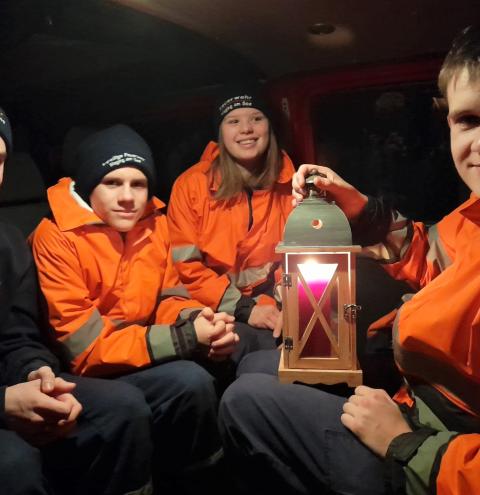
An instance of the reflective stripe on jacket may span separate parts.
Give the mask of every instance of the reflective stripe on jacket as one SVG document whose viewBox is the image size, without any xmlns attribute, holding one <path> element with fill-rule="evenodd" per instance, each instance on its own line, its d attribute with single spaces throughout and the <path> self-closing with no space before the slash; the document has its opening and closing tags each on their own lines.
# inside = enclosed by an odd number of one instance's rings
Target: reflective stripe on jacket
<svg viewBox="0 0 480 495">
<path fill-rule="evenodd" d="M 94 376 L 125 372 L 176 356 L 174 343 L 169 326 L 180 316 L 187 317 L 192 310 L 201 307 L 200 303 L 187 299 L 188 293 L 180 282 L 172 261 L 168 230 L 165 216 L 158 210 L 164 205 L 155 197 L 149 202 L 144 216 L 131 231 L 127 233 L 124 240 L 119 232 L 104 224 L 73 192 L 71 179 L 65 178 L 47 191 L 53 219 L 43 219 L 32 236 L 32 246 L 41 288 L 47 302 L 49 321 L 70 359 L 73 370 L 77 373 Z"/>
<path fill-rule="evenodd" d="M 440 393 L 445 403 L 426 404 L 416 396 L 415 402 L 421 423 L 431 427 L 436 431 L 423 442 L 405 467 L 407 482 L 407 493 L 415 494 L 428 493 L 468 495 L 480 492 L 480 199 L 472 195 L 470 199 L 430 229 L 419 222 L 406 227 L 401 259 L 385 267 L 396 278 L 406 280 L 414 287 L 421 289 L 403 305 L 397 316 L 393 331 L 395 360 L 410 384 L 415 397 L 415 387 L 430 387 Z M 458 415 L 468 418 L 468 427 L 456 429 L 448 424 L 458 423 Z"/>
<path fill-rule="evenodd" d="M 249 230 L 249 199 L 246 192 L 226 202 L 214 199 L 215 192 L 218 188 L 218 183 L 212 173 L 212 163 L 218 155 L 218 146 L 211 141 L 203 153 L 201 161 L 182 174 L 174 184 L 168 208 L 168 218 L 173 248 L 173 257 L 182 281 L 193 297 L 212 308 L 234 314 L 236 306 L 242 296 L 255 299 L 258 304 L 276 304 L 272 297 L 275 280 L 280 275 L 279 264 L 281 256 L 275 254 L 275 247 L 282 238 L 285 222 L 292 208 L 291 183 L 294 168 L 287 155 L 283 154 L 283 166 L 279 177 L 271 190 L 252 191 L 251 200 L 252 224 Z"/>
</svg>

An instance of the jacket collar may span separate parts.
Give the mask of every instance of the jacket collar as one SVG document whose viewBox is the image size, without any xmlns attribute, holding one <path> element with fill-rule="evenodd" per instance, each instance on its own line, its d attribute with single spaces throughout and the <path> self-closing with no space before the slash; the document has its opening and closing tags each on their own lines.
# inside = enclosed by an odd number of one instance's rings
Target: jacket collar
<svg viewBox="0 0 480 495">
<path fill-rule="evenodd" d="M 219 188 L 221 179 L 220 174 L 216 173 L 214 176 L 211 172 L 213 163 L 219 155 L 219 147 L 216 142 L 210 141 L 201 156 L 201 160 L 198 165 L 198 168 L 206 175 L 210 175 L 209 188 L 212 192 L 216 192 Z M 275 182 L 279 184 L 287 183 L 291 180 L 295 170 L 291 160 L 287 153 L 281 150 L 283 164 L 279 176 Z"/>
<path fill-rule="evenodd" d="M 48 201 L 56 224 L 61 231 L 68 231 L 86 225 L 105 225 L 103 221 L 96 215 L 88 204 L 75 192 L 74 181 L 69 177 L 60 179 L 58 183 L 47 190 Z M 148 202 L 143 218 L 142 219 L 151 215 L 166 205 L 155 196 Z"/>
<path fill-rule="evenodd" d="M 480 198 L 473 193 L 471 193 L 470 198 L 464 203 L 459 207 L 458 211 L 465 217 L 476 224 L 480 224 Z"/>
</svg>

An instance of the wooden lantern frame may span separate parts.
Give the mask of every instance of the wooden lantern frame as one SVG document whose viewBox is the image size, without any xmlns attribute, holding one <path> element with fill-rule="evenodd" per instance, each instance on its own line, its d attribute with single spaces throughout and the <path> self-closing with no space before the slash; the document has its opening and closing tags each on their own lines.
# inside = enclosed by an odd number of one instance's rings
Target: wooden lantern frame
<svg viewBox="0 0 480 495">
<path fill-rule="evenodd" d="M 275 251 L 283 253 L 285 273 L 283 274 L 281 288 L 284 320 L 283 325 L 284 342 L 278 371 L 280 382 L 287 383 L 297 381 L 309 384 L 333 384 L 345 382 L 352 387 L 362 384 L 362 372 L 358 365 L 356 349 L 356 318 L 359 307 L 355 303 L 355 254 L 362 249 L 358 246 L 333 246 L 295 247 L 279 245 Z M 338 264 L 335 272 L 318 301 L 308 286 L 297 265 L 308 259 L 318 262 Z M 311 335 L 313 329 L 318 322 L 329 341 L 331 352 L 330 356 L 314 356 L 302 357 L 302 351 Z M 322 309 L 335 285 L 337 289 L 337 327 L 334 332 L 326 320 Z M 312 307 L 312 316 L 304 329 L 300 329 L 299 298 L 299 283 L 303 286 L 306 295 Z"/>
</svg>

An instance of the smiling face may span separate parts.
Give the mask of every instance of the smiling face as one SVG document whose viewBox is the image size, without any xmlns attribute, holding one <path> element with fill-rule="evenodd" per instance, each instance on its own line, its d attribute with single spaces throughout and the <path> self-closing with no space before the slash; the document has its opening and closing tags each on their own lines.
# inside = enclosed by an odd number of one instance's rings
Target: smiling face
<svg viewBox="0 0 480 495">
<path fill-rule="evenodd" d="M 234 160 L 239 164 L 250 170 L 252 170 L 260 166 L 269 144 L 269 122 L 265 115 L 260 111 L 254 108 L 238 108 L 227 114 L 220 125 L 220 131 L 225 147 Z"/>
<path fill-rule="evenodd" d="M 468 73 L 465 69 L 456 77 L 451 80 L 447 88 L 447 96 L 449 108 L 448 122 L 450 127 L 451 147 L 452 156 L 457 170 L 461 178 L 476 195 L 480 197 L 480 80 L 471 81 Z"/>
<path fill-rule="evenodd" d="M 131 230 L 141 218 L 145 210 L 148 199 L 148 182 L 146 176 L 138 169 L 131 167 L 122 167 L 111 172 L 105 175 L 100 183 L 95 187 L 90 196 L 90 203 L 92 208 L 98 217 L 110 226 L 120 232 L 127 232 Z"/>
</svg>

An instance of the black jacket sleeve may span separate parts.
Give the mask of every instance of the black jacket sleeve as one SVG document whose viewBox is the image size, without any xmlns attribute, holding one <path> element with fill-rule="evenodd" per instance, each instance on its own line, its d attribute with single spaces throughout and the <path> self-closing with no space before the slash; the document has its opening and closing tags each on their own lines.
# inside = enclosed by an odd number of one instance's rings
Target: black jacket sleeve
<svg viewBox="0 0 480 495">
<path fill-rule="evenodd" d="M 236 308 L 234 314 L 236 321 L 247 323 L 250 317 L 253 307 L 257 304 L 253 298 L 246 296 L 241 296 L 239 300 L 236 305 Z"/>
<path fill-rule="evenodd" d="M 363 246 L 370 246 L 383 241 L 387 235 L 392 221 L 393 213 L 393 207 L 390 201 L 383 197 L 376 198 L 368 195 L 368 201 L 364 209 L 358 218 L 351 224 L 352 230 L 353 243 Z"/>
<path fill-rule="evenodd" d="M 59 364 L 57 359 L 42 341 L 38 324 L 38 290 L 36 273 L 30 252 L 22 235 L 16 228 L 5 224 L 0 224 L 0 385 L 11 385 L 25 381 L 29 372 L 45 365 L 50 366 L 56 374 L 59 370 Z"/>
</svg>

